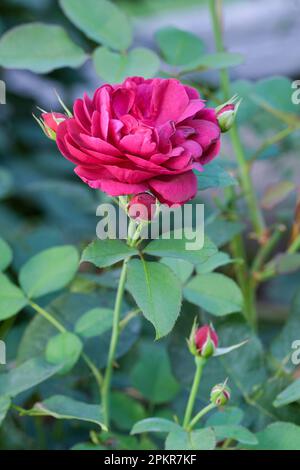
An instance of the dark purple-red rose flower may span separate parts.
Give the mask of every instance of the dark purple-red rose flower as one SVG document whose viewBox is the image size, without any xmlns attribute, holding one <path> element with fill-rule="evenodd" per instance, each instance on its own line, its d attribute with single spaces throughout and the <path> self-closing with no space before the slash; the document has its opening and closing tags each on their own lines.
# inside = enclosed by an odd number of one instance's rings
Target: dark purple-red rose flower
<svg viewBox="0 0 300 470">
<path fill-rule="evenodd" d="M 76 99 L 74 106 L 74 117 L 68 118 L 59 124 L 57 131 L 57 144 L 62 154 L 76 165 L 75 173 L 92 188 L 99 189 L 112 196 L 134 195 L 147 191 L 152 193 L 161 203 L 174 204 L 182 204 L 194 197 L 197 192 L 197 180 L 194 170 L 203 171 L 203 166 L 212 160 L 218 154 L 220 147 L 220 129 L 214 108 L 207 108 L 195 89 L 185 85 L 174 79 L 146 79 L 139 77 L 126 78 L 122 84 L 114 85 L 104 85 L 96 90 L 92 99 L 85 94 L 83 99 Z"/>
</svg>

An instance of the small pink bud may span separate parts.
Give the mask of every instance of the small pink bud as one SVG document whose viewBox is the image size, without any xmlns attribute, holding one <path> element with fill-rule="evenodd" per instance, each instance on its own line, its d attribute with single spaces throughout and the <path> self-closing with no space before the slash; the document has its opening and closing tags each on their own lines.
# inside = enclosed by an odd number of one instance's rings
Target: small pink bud
<svg viewBox="0 0 300 470">
<path fill-rule="evenodd" d="M 211 392 L 210 399 L 213 404 L 217 406 L 224 406 L 230 399 L 231 395 L 231 391 L 229 387 L 226 384 L 226 380 L 224 384 L 218 384 L 214 386 Z"/>
<path fill-rule="evenodd" d="M 44 129 L 46 135 L 50 138 L 54 140 L 56 140 L 56 135 L 59 124 L 64 121 L 67 117 L 67 116 L 61 113 L 56 113 L 52 112 L 54 113 L 43 113 L 41 117 L 41 119 Z"/>
<path fill-rule="evenodd" d="M 227 132 L 232 126 L 235 120 L 237 112 L 241 102 L 241 98 L 239 101 L 237 95 L 233 96 L 231 100 L 216 108 L 216 114 L 220 128 L 222 132 Z"/>
<path fill-rule="evenodd" d="M 154 217 L 156 209 L 156 198 L 152 194 L 144 192 L 136 195 L 131 199 L 128 205 L 128 213 L 129 217 L 135 220 L 146 221 L 150 221 Z"/>
<path fill-rule="evenodd" d="M 218 337 L 215 331 L 212 326 L 206 325 L 196 330 L 194 340 L 196 348 L 198 355 L 203 356 L 201 357 L 207 358 L 213 355 L 218 345 Z"/>
</svg>

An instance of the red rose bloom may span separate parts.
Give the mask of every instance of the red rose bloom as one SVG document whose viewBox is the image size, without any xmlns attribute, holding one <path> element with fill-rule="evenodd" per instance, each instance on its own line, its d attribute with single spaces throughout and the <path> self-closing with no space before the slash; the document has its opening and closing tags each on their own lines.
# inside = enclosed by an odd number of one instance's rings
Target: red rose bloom
<svg viewBox="0 0 300 470">
<path fill-rule="evenodd" d="M 182 204 L 194 197 L 197 192 L 197 179 L 192 170 L 203 171 L 203 166 L 210 161 L 218 154 L 220 146 L 220 130 L 214 109 L 207 108 L 196 90 L 182 84 L 176 79 L 146 79 L 139 77 L 128 78 L 120 85 L 104 85 L 96 90 L 92 99 L 85 95 L 83 99 L 76 100 L 74 106 L 74 117 L 67 119 L 59 125 L 57 133 L 57 144 L 62 154 L 76 165 L 75 172 L 90 187 L 101 190 L 112 196 L 131 195 L 149 191 L 155 195 L 160 202 L 170 204 Z"/>
</svg>

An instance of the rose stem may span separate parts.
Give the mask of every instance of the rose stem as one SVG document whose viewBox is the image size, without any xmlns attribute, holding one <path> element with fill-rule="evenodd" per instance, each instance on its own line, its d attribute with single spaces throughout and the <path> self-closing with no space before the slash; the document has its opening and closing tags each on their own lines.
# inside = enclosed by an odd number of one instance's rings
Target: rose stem
<svg viewBox="0 0 300 470">
<path fill-rule="evenodd" d="M 196 369 L 192 386 L 184 416 L 183 426 L 186 430 L 187 429 L 189 425 L 193 411 L 194 406 L 202 374 L 203 368 L 206 362 L 205 358 L 200 357 L 196 357 L 195 360 L 196 365 Z"/>
<path fill-rule="evenodd" d="M 258 202 L 251 177 L 249 171 L 249 165 L 246 159 L 245 155 L 236 124 L 235 123 L 230 131 L 231 140 L 236 156 L 240 174 L 242 188 L 247 202 L 252 223 L 258 239 L 261 239 L 266 230 L 265 222 L 261 211 Z M 245 264 L 238 265 L 236 268 L 237 276 L 243 292 L 245 301 L 244 314 L 250 325 L 256 327 L 257 316 L 255 304 L 255 289 L 253 289 L 245 257 L 245 249 L 243 240 L 241 236 L 237 236 L 231 243 L 231 248 L 235 257 L 240 257 L 245 260 Z M 209 0 L 210 8 L 217 52 L 225 52 L 223 41 L 221 23 L 221 14 L 222 0 Z M 220 71 L 220 80 L 225 100 L 230 99 L 230 83 L 228 70 L 225 68 Z M 234 198 L 235 192 L 229 188 L 230 195 Z"/>
<path fill-rule="evenodd" d="M 215 408 L 216 408 L 217 405 L 213 403 L 211 403 L 205 407 L 193 418 L 188 426 L 188 431 L 191 431 L 201 418 L 205 415 L 210 411 Z"/>
<path fill-rule="evenodd" d="M 124 260 L 119 282 L 115 303 L 113 318 L 113 326 L 112 333 L 109 350 L 107 363 L 107 367 L 105 373 L 102 388 L 102 406 L 103 408 L 105 425 L 109 427 L 110 416 L 109 409 L 109 397 L 111 385 L 113 366 L 119 335 L 120 328 L 119 327 L 120 318 L 122 302 L 124 293 L 128 262 L 130 258 L 129 257 Z"/>
</svg>

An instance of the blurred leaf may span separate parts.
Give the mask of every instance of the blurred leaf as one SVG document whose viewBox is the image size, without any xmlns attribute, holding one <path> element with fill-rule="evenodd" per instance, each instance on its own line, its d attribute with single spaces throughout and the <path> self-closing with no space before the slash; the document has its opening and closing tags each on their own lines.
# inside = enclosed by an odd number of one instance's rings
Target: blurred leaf
<svg viewBox="0 0 300 470">
<path fill-rule="evenodd" d="M 227 406 L 222 409 L 219 409 L 206 420 L 206 426 L 212 427 L 216 426 L 227 425 L 236 425 L 240 424 L 243 419 L 244 413 L 240 408 Z"/>
<path fill-rule="evenodd" d="M 4 271 L 10 264 L 12 260 L 13 256 L 13 255 L 12 251 L 10 247 L 4 239 L 0 238 L 0 271 Z"/>
<path fill-rule="evenodd" d="M 229 346 L 230 347 L 216 348 L 214 355 L 214 357 L 224 356 L 224 355 L 228 354 L 237 349 L 238 349 L 243 346 L 249 341 L 247 340 L 245 340 L 241 342 L 240 343 Z"/>
<path fill-rule="evenodd" d="M 131 374 L 132 384 L 150 403 L 159 404 L 170 401 L 175 397 L 179 390 L 179 387 L 177 382 L 173 376 L 171 371 L 169 358 L 165 350 L 158 345 L 148 344 L 144 344 L 138 361 Z"/>
<path fill-rule="evenodd" d="M 298 290 L 293 300 L 290 313 L 287 321 L 279 334 L 273 341 L 271 345 L 271 352 L 280 362 L 285 361 L 285 368 L 289 370 L 293 370 L 296 366 L 291 362 L 290 358 L 293 352 L 292 346 L 294 342 L 299 340 L 300 322 L 300 291 Z"/>
<path fill-rule="evenodd" d="M 111 413 L 112 419 L 117 427 L 122 430 L 130 430 L 135 422 L 145 418 L 146 414 L 144 409 L 142 405 L 137 401 L 125 394 L 120 392 L 113 392 L 111 398 Z"/>
<path fill-rule="evenodd" d="M 80 67 L 86 59 L 86 55 L 82 49 L 72 42 L 68 35 L 60 26 L 48 25 L 40 23 L 27 23 L 27 24 L 15 27 L 4 34 L 0 40 L 0 65 L 7 68 L 20 69 L 27 69 L 37 73 L 47 73 L 58 68 L 65 67 Z"/>
<path fill-rule="evenodd" d="M 11 403 L 11 401 L 9 397 L 7 396 L 0 396 L 0 428 L 2 424 L 10 407 Z"/>
<path fill-rule="evenodd" d="M 204 274 L 209 273 L 220 267 L 227 265 L 234 262 L 226 252 L 219 251 L 212 256 L 206 261 L 201 262 L 201 263 L 196 265 L 196 270 L 198 274 Z"/>
<path fill-rule="evenodd" d="M 131 434 L 138 434 L 152 432 L 156 432 L 167 433 L 181 429 L 181 427 L 176 423 L 172 421 L 166 419 L 160 418 L 148 418 L 134 424 L 132 429 Z"/>
<path fill-rule="evenodd" d="M 79 260 L 79 256 L 75 247 L 67 245 L 63 246 L 53 247 L 45 250 L 39 253 L 27 261 L 21 269 L 19 276 L 20 285 L 25 291 L 29 298 L 37 298 L 63 288 L 72 280 L 78 268 Z"/>
<path fill-rule="evenodd" d="M 112 328 L 113 318 L 113 309 L 98 308 L 87 311 L 83 316 L 81 316 L 75 325 L 75 332 L 80 335 L 87 338 L 98 336 L 108 331 Z"/>
<path fill-rule="evenodd" d="M 156 340 L 167 334 L 171 331 L 175 323 L 180 312 L 181 304 L 181 286 L 179 280 L 171 270 L 166 266 L 160 263 L 154 262 L 147 262 L 143 260 L 134 259 L 129 261 L 127 280 L 127 287 L 139 307 L 144 315 L 153 325 L 156 331 Z M 166 302 L 166 291 L 168 294 L 168 302 Z"/>
<path fill-rule="evenodd" d="M 198 275 L 193 278 L 186 286 L 184 289 L 184 295 L 187 300 L 199 306 L 214 315 L 221 316 L 241 311 L 243 306 L 243 297 L 240 289 L 233 280 L 219 273 L 207 273 L 209 274 Z"/>
<path fill-rule="evenodd" d="M 206 225 L 206 235 L 209 236 L 212 241 L 219 247 L 223 246 L 229 242 L 237 235 L 241 233 L 245 228 L 244 224 L 237 222 L 229 221 L 219 218 Z"/>
<path fill-rule="evenodd" d="M 72 333 L 68 332 L 64 332 L 52 337 L 48 342 L 46 347 L 45 354 L 46 359 L 49 363 L 54 364 L 58 364 L 63 365 L 60 371 L 61 374 L 64 374 L 70 371 L 74 366 L 78 360 L 82 351 L 83 346 L 80 340 L 77 336 Z"/>
<path fill-rule="evenodd" d="M 300 379 L 298 379 L 287 387 L 286 389 L 279 394 L 274 402 L 274 407 L 279 407 L 284 406 L 297 401 L 300 401 Z"/>
<path fill-rule="evenodd" d="M 183 70 L 186 71 L 200 70 L 215 69 L 219 69 L 233 67 L 240 65 L 244 62 L 244 56 L 238 53 L 234 53 L 220 52 L 221 53 L 209 54 L 203 55 L 197 58 L 192 62 L 188 64 Z"/>
<path fill-rule="evenodd" d="M 85 0 L 83 3 L 82 0 L 60 0 L 60 5 L 68 19 L 73 23 L 91 39 L 113 49 L 124 51 L 129 47 L 132 41 L 132 30 L 127 17 L 117 6 L 110 1 L 106 0 Z"/>
<path fill-rule="evenodd" d="M 163 258 L 159 261 L 161 262 L 169 267 L 176 275 L 182 283 L 185 283 L 189 278 L 193 272 L 194 268 L 193 264 L 189 262 L 182 259 L 168 258 Z"/>
<path fill-rule="evenodd" d="M 4 198 L 9 195 L 13 187 L 13 179 L 11 174 L 4 167 L 0 167 L 0 200 Z M 0 43 L 1 45 L 1 41 L 0 39 Z"/>
<path fill-rule="evenodd" d="M 260 102 L 265 103 L 269 105 L 274 108 L 286 113 L 294 113 L 294 114 L 298 112 L 297 106 L 294 105 L 291 98 L 292 90 L 291 83 L 292 83 L 290 79 L 286 77 L 275 76 L 260 80 L 256 83 L 253 91 L 250 97 L 255 102 Z"/>
<path fill-rule="evenodd" d="M 207 260 L 217 252 L 216 247 L 208 237 L 204 237 L 204 243 L 202 248 L 197 250 L 193 249 L 187 249 L 187 247 L 191 241 L 191 240 L 186 239 L 182 233 L 179 239 L 172 238 L 176 235 L 176 231 L 170 233 L 170 239 L 165 239 L 161 238 L 150 241 L 150 242 L 143 251 L 145 253 L 153 256 L 164 257 L 168 257 L 182 259 L 186 261 L 196 264 Z"/>
<path fill-rule="evenodd" d="M 290 181 L 280 181 L 280 182 L 269 187 L 264 194 L 261 203 L 261 205 L 264 209 L 271 210 L 289 196 L 289 195 L 295 188 L 295 184 Z"/>
<path fill-rule="evenodd" d="M 0 320 L 6 319 L 18 313 L 21 309 L 27 305 L 27 300 L 22 291 L 14 284 L 9 280 L 9 278 L 2 273 L 0 273 Z"/>
<path fill-rule="evenodd" d="M 257 433 L 256 436 L 258 440 L 258 444 L 252 447 L 251 445 L 251 449 L 256 450 L 299 450 L 300 446 L 300 427 L 288 422 L 275 422 L 266 427 L 265 429 Z"/>
<path fill-rule="evenodd" d="M 99 425 L 102 429 L 106 429 L 104 422 L 103 414 L 99 404 L 96 405 L 85 403 L 63 395 L 55 395 L 41 402 L 35 404 L 32 409 L 21 412 L 21 415 L 38 416 L 50 416 L 56 419 L 75 420 L 85 421 Z"/>
<path fill-rule="evenodd" d="M 215 161 L 214 161 L 204 166 L 203 172 L 197 173 L 198 185 L 198 190 L 202 191 L 210 188 L 221 188 L 230 186 L 237 185 L 237 180 L 228 173 L 223 169 L 222 165 Z"/>
<path fill-rule="evenodd" d="M 105 47 L 98 47 L 93 54 L 93 59 L 96 71 L 101 78 L 106 81 L 112 83 L 116 83 L 121 82 L 129 76 L 142 76 L 146 78 L 151 78 L 156 74 L 159 68 L 159 58 L 154 52 L 149 49 L 140 47 L 132 49 L 126 55 L 111 51 Z"/>
<path fill-rule="evenodd" d="M 84 294 L 65 293 L 46 306 L 46 311 L 59 320 L 69 331 L 73 330 L 76 323 L 79 319 L 88 310 L 100 307 L 107 308 L 113 308 L 114 297 L 110 295 L 102 295 L 92 293 Z M 17 361 L 23 361 L 35 356 L 44 354 L 45 346 L 50 338 L 58 333 L 56 329 L 40 315 L 35 315 L 25 330 L 19 346 Z M 82 338 L 86 354 L 96 363 L 99 368 L 104 368 L 106 364 L 111 336 L 111 332 L 109 330 L 100 337 L 90 338 Z M 137 317 L 130 321 L 126 327 L 121 332 L 117 348 L 116 359 L 126 354 L 139 337 L 141 324 L 141 319 Z M 128 312 L 128 305 L 124 301 L 122 315 Z M 78 366 L 81 373 L 83 373 L 83 366 L 79 361 Z"/>
<path fill-rule="evenodd" d="M 213 429 L 216 435 L 216 441 L 222 441 L 226 439 L 231 439 L 239 442 L 243 444 L 252 445 L 257 445 L 258 441 L 255 435 L 243 426 L 232 424 L 234 425 L 224 425 L 214 426 Z"/>
<path fill-rule="evenodd" d="M 128 246 L 126 243 L 118 239 L 107 239 L 105 240 L 96 240 L 89 244 L 84 250 L 81 258 L 81 262 L 87 262 L 91 263 L 97 267 L 105 267 L 110 266 L 130 256 L 138 254 L 137 250 Z"/>
<path fill-rule="evenodd" d="M 25 362 L 19 366 L 12 369 L 8 372 L 0 374 L 0 395 L 4 395 L 13 397 L 41 383 L 54 375 L 61 369 L 61 365 L 54 365 L 50 364 L 40 357 L 36 357 Z"/>
<path fill-rule="evenodd" d="M 286 274 L 294 272 L 300 269 L 300 253 L 282 253 L 284 254 L 279 254 L 275 257 L 276 258 L 269 263 L 268 263 L 267 267 L 271 267 L 275 269 L 276 273 L 281 274 Z"/>
<path fill-rule="evenodd" d="M 171 65 L 177 66 L 189 64 L 191 62 L 198 59 L 199 56 L 202 56 L 205 48 L 203 41 L 195 35 L 187 31 L 181 30 L 175 27 L 169 26 L 171 27 L 165 27 L 159 30 L 155 34 L 155 39 L 165 61 Z"/>
<path fill-rule="evenodd" d="M 167 437 L 165 446 L 166 450 L 213 450 L 216 445 L 216 438 L 214 433 L 211 428 L 202 429 L 193 431 L 189 433 L 183 430 L 176 430 L 171 432 Z"/>
</svg>

